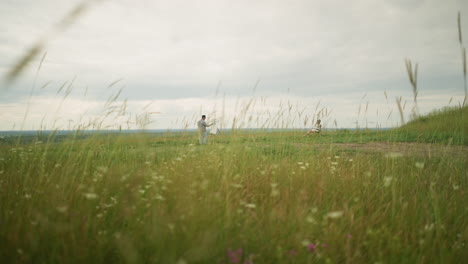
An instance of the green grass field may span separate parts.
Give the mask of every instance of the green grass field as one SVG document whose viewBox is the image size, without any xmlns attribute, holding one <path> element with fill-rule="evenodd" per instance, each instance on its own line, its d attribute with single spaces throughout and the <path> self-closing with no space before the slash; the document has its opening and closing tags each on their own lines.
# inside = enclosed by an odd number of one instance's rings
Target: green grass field
<svg viewBox="0 0 468 264">
<path fill-rule="evenodd" d="M 55 137 L 40 137 L 0 141 L 0 258 L 3 263 L 355 263 L 462 263 L 468 259 L 468 172 L 467 107 L 456 110 L 450 109 L 421 118 L 398 129 L 383 131 L 325 131 L 320 135 L 302 136 L 305 131 L 263 132 L 232 132 L 210 137 L 208 145 L 198 145 L 195 133 L 106 135 Z"/>
</svg>

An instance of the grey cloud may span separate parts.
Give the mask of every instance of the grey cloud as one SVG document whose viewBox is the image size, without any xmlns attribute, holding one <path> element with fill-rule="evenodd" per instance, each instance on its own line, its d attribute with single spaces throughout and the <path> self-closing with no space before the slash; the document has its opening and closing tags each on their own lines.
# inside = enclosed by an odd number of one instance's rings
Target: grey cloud
<svg viewBox="0 0 468 264">
<path fill-rule="evenodd" d="M 459 84 L 460 60 L 457 40 L 456 15 L 457 10 L 468 10 L 466 1 L 291 1 L 287 3 L 283 1 L 139 1 L 121 0 L 107 2 L 94 8 L 68 31 L 56 37 L 47 47 L 48 55 L 40 75 L 41 82 L 52 80 L 54 84 L 40 92 L 45 96 L 55 96 L 60 84 L 77 76 L 76 88 L 69 96 L 82 97 L 87 86 L 89 97 L 105 100 L 110 91 L 105 89 L 112 81 L 122 78 L 126 87 L 122 95 L 130 99 L 170 99 L 212 96 L 218 82 L 222 80 L 221 93 L 236 96 L 250 95 L 255 81 L 260 80 L 256 93 L 260 95 L 275 95 L 289 92 L 299 96 L 339 95 L 357 91 L 395 90 L 404 93 L 407 89 L 404 59 L 409 58 L 420 64 L 421 90 L 451 89 L 456 90 Z M 7 1 L 0 4 L 0 10 L 9 10 L 9 14 L 2 13 L 2 20 L 9 22 L 9 31 L 0 37 L 0 55 L 9 62 L 1 62 L 1 66 L 11 65 L 16 56 L 8 55 L 29 45 L 73 5 L 49 1 L 27 5 L 27 1 Z M 8 91 L 8 96 L 0 94 L 2 102 L 27 97 L 34 78 L 34 68 L 36 61 L 22 81 Z M 465 33 L 468 28 L 468 13 L 463 17 Z M 26 14 L 22 21 L 15 18 L 18 13 Z M 6 32 L 3 24 L 0 32 Z"/>
</svg>

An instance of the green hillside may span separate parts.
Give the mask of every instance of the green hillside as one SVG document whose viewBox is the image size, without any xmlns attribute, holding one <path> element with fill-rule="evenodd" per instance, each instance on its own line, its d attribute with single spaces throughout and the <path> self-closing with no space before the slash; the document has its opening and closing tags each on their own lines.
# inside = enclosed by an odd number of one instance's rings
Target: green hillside
<svg viewBox="0 0 468 264">
<path fill-rule="evenodd" d="M 466 135 L 468 130 L 468 107 L 460 107 L 452 108 L 444 108 L 440 110 L 437 110 L 411 121 L 397 129 L 396 131 L 407 134 L 409 138 L 412 138 L 417 141 L 448 143 L 468 145 L 468 139 Z"/>
</svg>

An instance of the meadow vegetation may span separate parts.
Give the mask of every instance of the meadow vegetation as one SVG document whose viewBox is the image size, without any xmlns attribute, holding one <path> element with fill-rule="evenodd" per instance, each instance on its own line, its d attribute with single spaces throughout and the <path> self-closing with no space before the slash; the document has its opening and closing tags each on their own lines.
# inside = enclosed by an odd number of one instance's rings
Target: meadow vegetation
<svg viewBox="0 0 468 264">
<path fill-rule="evenodd" d="M 428 115 L 397 129 L 382 131 L 326 131 L 313 137 L 301 137 L 305 131 L 292 130 L 247 132 L 235 130 L 211 137 L 208 145 L 197 145 L 196 133 L 132 134 L 98 134 L 83 136 L 79 131 L 69 136 L 40 135 L 28 138 L 0 141 L 0 258 L 7 263 L 237 263 L 459 263 L 468 257 L 467 193 L 468 181 L 467 172 L 466 107 Z M 396 142 L 418 141 L 430 147 L 433 151 L 420 153 L 400 150 Z M 372 142 L 384 142 L 395 147 L 383 152 L 367 148 L 347 148 L 347 144 L 365 145 Z M 448 153 L 441 150 L 458 146 Z"/>
</svg>

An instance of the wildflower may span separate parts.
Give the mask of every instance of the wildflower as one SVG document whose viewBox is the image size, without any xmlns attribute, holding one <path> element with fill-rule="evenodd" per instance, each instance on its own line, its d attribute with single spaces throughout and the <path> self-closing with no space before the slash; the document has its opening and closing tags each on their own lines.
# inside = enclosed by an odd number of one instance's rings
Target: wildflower
<svg viewBox="0 0 468 264">
<path fill-rule="evenodd" d="M 424 167 L 424 163 L 422 162 L 416 162 L 415 164 L 416 168 L 421 169 L 425 168 Z"/>
<path fill-rule="evenodd" d="M 168 228 L 169 228 L 171 232 L 173 232 L 175 228 L 175 225 L 170 223 L 168 224 Z"/>
<path fill-rule="evenodd" d="M 352 162 L 353 162 L 353 159 L 350 159 L 347 161 Z"/>
<path fill-rule="evenodd" d="M 98 198 L 98 195 L 94 193 L 85 193 L 82 195 L 84 195 L 86 199 L 91 200 Z"/>
<path fill-rule="evenodd" d="M 313 253 L 315 249 L 315 245 L 312 243 L 311 243 L 307 246 L 307 250 L 312 253 Z"/>
<path fill-rule="evenodd" d="M 453 189 L 453 190 L 457 190 L 461 187 L 459 185 L 455 184 L 452 185 Z"/>
<path fill-rule="evenodd" d="M 323 247 L 321 248 L 327 248 L 328 246 L 328 244 L 324 243 L 323 242 L 321 246 Z"/>
<path fill-rule="evenodd" d="M 271 192 L 271 196 L 274 197 L 278 196 L 279 195 L 279 191 L 277 189 L 273 189 Z"/>
<path fill-rule="evenodd" d="M 25 199 L 30 199 L 31 197 L 31 195 L 30 194 L 26 194 L 24 195 Z"/>
<path fill-rule="evenodd" d="M 335 159 L 339 159 L 341 157 L 339 156 L 334 156 Z"/>
<path fill-rule="evenodd" d="M 430 225 L 428 224 L 425 225 L 424 228 L 425 231 L 432 231 L 434 229 L 434 225 L 432 222 Z"/>
<path fill-rule="evenodd" d="M 343 211 L 333 211 L 328 213 L 327 212 L 326 218 L 335 219 L 342 217 L 343 213 Z"/>
<path fill-rule="evenodd" d="M 352 235 L 348 233 L 347 236 L 348 239 L 351 239 L 352 237 Z"/>
<path fill-rule="evenodd" d="M 56 210 L 61 213 L 65 213 L 68 209 L 67 206 L 59 206 L 55 208 L 57 209 Z"/>
<path fill-rule="evenodd" d="M 249 204 L 245 204 L 245 207 L 253 209 L 257 208 L 256 207 L 256 205 L 252 203 L 247 203 Z"/>
<path fill-rule="evenodd" d="M 240 263 L 240 262 L 242 255 L 242 249 L 240 248 L 234 251 L 229 248 L 228 247 L 227 254 L 227 255 L 231 263 Z"/>
<path fill-rule="evenodd" d="M 107 173 L 108 172 L 108 168 L 104 166 L 100 166 L 96 168 L 97 171 L 103 174 Z"/>
<path fill-rule="evenodd" d="M 307 246 L 312 243 L 307 239 L 306 239 L 302 241 L 301 242 L 302 246 L 306 247 Z"/>
<path fill-rule="evenodd" d="M 181 258 L 182 259 L 177 260 L 176 264 L 187 264 L 187 260 L 186 262 L 185 260 Z M 191 145 L 193 145 L 192 143 Z"/>
<path fill-rule="evenodd" d="M 301 166 L 299 167 L 303 170 L 306 170 L 306 166 Z"/>
<path fill-rule="evenodd" d="M 297 162 L 298 165 L 303 165 L 305 163 L 301 162 Z"/>
<path fill-rule="evenodd" d="M 338 165 L 338 162 L 331 162 L 332 165 Z"/>
<path fill-rule="evenodd" d="M 403 156 L 403 154 L 398 152 L 391 152 L 387 154 L 386 153 L 385 157 L 390 158 L 399 158 Z"/>
<path fill-rule="evenodd" d="M 385 177 L 384 180 L 384 187 L 386 187 L 390 186 L 390 185 L 392 181 L 392 177 Z"/>
<path fill-rule="evenodd" d="M 316 221 L 312 216 L 308 216 L 306 219 L 306 221 L 312 224 L 315 224 L 316 222 Z"/>
</svg>

